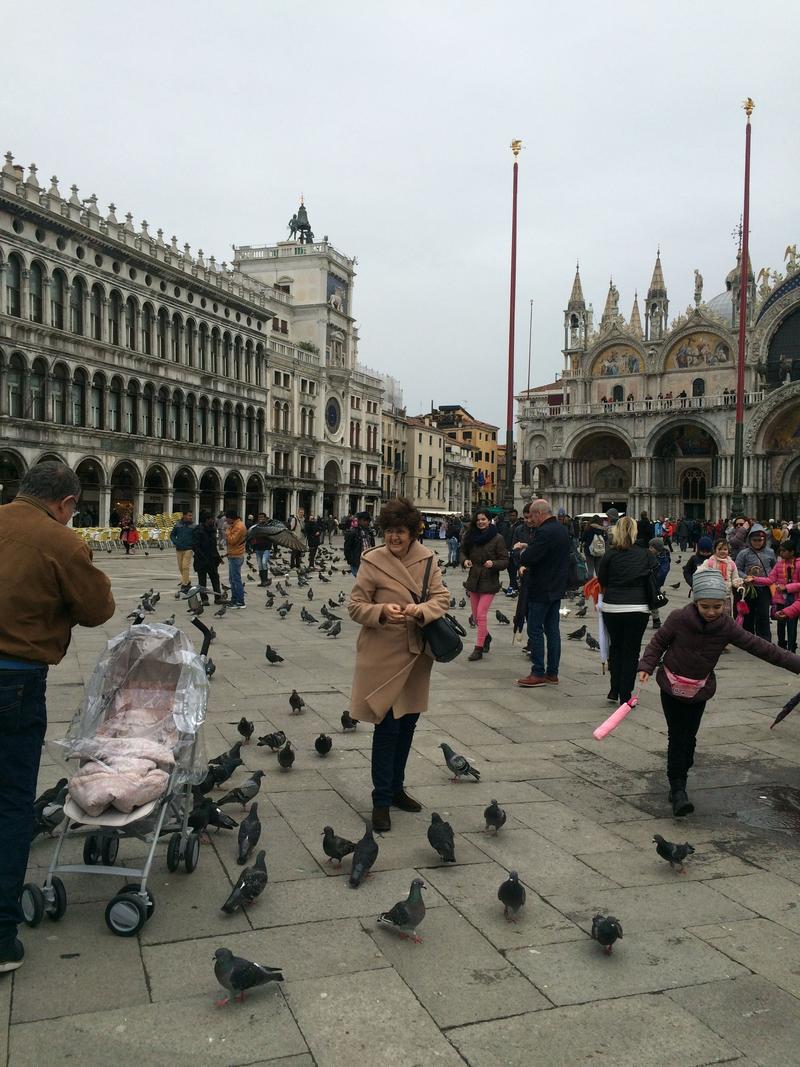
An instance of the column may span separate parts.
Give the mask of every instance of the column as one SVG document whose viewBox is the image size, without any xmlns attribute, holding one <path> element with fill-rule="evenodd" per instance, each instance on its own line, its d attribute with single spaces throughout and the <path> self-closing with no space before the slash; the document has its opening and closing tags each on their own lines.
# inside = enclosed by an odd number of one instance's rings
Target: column
<svg viewBox="0 0 800 1067">
<path fill-rule="evenodd" d="M 142 516 L 144 505 L 144 489 L 142 485 L 138 489 L 134 490 L 133 497 L 134 495 L 134 502 L 135 512 L 137 516 Z"/>
<path fill-rule="evenodd" d="M 167 486 L 166 495 L 166 505 L 165 510 L 167 514 L 171 514 L 174 509 L 174 505 L 173 490 L 171 484 Z"/>
<path fill-rule="evenodd" d="M 7 264 L 5 262 L 0 264 L 0 315 L 6 314 L 6 285 L 5 276 L 7 268 Z"/>
<path fill-rule="evenodd" d="M 42 284 L 42 325 L 51 326 L 52 320 L 51 289 L 51 278 L 43 279 Z"/>
<path fill-rule="evenodd" d="M 22 269 L 20 273 L 20 305 L 21 317 L 25 320 L 30 320 L 30 298 L 29 269 Z"/>
<path fill-rule="evenodd" d="M 111 507 L 111 485 L 106 485 L 101 488 L 100 495 L 100 507 L 99 524 L 102 528 L 109 526 Z"/>
<path fill-rule="evenodd" d="M 0 415 L 7 415 L 7 369 L 5 365 L 1 365 L 0 368 Z M 2 280 L 0 276 L 0 281 Z"/>
</svg>

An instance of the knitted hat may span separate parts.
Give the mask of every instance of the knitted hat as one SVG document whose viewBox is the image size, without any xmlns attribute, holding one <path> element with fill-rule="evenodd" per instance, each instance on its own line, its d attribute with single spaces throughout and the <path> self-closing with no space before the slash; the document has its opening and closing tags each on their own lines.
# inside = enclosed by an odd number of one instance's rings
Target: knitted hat
<svg viewBox="0 0 800 1067">
<path fill-rule="evenodd" d="M 701 599 L 724 600 L 727 595 L 726 585 L 722 576 L 718 571 L 709 569 L 701 569 L 695 572 L 692 583 L 692 595 L 695 601 Z"/>
<path fill-rule="evenodd" d="M 711 538 L 707 536 L 701 536 L 697 543 L 697 548 L 698 552 L 706 552 L 711 553 L 713 550 L 713 543 Z"/>
<path fill-rule="evenodd" d="M 664 550 L 664 540 L 660 537 L 653 537 L 649 542 L 649 547 L 657 552 L 660 552 Z"/>
</svg>

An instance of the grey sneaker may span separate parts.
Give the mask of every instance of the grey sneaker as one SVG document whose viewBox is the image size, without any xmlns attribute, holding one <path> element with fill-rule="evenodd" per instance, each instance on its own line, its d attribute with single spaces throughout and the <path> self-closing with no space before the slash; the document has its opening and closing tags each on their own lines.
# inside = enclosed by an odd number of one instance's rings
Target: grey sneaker
<svg viewBox="0 0 800 1067">
<path fill-rule="evenodd" d="M 22 966 L 24 958 L 24 946 L 18 938 L 15 938 L 13 942 L 8 943 L 0 948 L 0 973 L 6 973 L 17 969 Z"/>
</svg>

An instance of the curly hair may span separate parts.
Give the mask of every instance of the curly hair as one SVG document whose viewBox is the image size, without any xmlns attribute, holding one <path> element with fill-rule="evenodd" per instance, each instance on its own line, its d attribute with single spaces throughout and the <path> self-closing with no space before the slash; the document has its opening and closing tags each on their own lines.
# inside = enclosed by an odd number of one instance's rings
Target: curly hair
<svg viewBox="0 0 800 1067">
<path fill-rule="evenodd" d="M 418 537 L 423 527 L 423 520 L 421 512 L 417 509 L 409 499 L 400 497 L 387 502 L 382 506 L 378 520 L 378 525 L 383 532 L 392 528 L 406 528 L 413 539 Z"/>
</svg>

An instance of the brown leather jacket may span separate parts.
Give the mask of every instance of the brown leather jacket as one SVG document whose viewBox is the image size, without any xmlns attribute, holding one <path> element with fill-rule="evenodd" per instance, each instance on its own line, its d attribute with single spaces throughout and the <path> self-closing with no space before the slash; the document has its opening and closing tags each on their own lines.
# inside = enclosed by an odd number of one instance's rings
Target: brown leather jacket
<svg viewBox="0 0 800 1067">
<path fill-rule="evenodd" d="M 465 553 L 463 539 L 460 554 L 461 566 L 466 560 L 470 560 L 473 566 L 468 570 L 465 584 L 466 591 L 481 593 L 498 593 L 500 586 L 499 571 L 507 569 L 509 560 L 508 550 L 503 536 L 499 533 L 484 545 L 471 545 Z M 485 565 L 488 560 L 492 560 L 492 567 L 488 569 Z"/>
<path fill-rule="evenodd" d="M 12 503 L 0 507 L 0 656 L 47 664 L 57 664 L 64 656 L 70 643 L 72 627 L 76 625 L 91 627 L 101 625 L 114 614 L 115 606 L 109 578 L 92 564 L 91 552 L 75 532 L 55 519 L 41 500 L 18 495 Z"/>
</svg>

